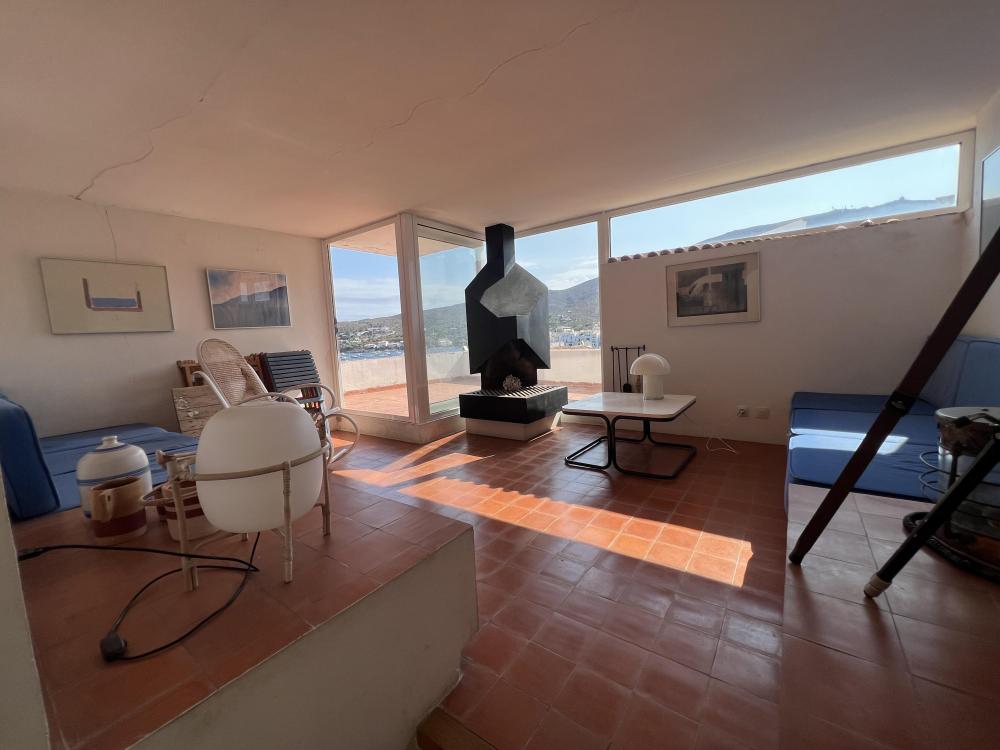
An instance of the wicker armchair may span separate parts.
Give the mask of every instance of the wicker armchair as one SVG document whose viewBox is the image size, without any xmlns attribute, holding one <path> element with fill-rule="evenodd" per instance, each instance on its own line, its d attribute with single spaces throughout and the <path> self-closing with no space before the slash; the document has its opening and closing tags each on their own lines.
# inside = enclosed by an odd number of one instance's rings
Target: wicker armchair
<svg viewBox="0 0 1000 750">
<path fill-rule="evenodd" d="M 266 394 L 268 391 L 261 379 L 237 349 L 222 339 L 206 339 L 198 344 L 197 355 L 201 370 L 195 373 L 195 378 L 200 376 L 213 391 L 223 406 L 227 408 L 238 405 L 251 398 Z"/>
<path fill-rule="evenodd" d="M 195 379 L 205 381 L 225 408 L 235 407 L 250 400 L 273 397 L 288 400 L 290 392 L 311 389 L 330 396 L 331 407 L 323 406 L 314 412 L 314 418 L 321 440 L 326 440 L 330 447 L 327 457 L 327 468 L 324 472 L 322 496 L 317 503 L 322 507 L 324 535 L 330 535 L 330 496 L 328 471 L 329 465 L 344 458 L 356 446 L 360 436 L 360 431 L 355 421 L 337 406 L 333 391 L 320 383 L 303 383 L 282 389 L 280 393 L 270 393 L 256 372 L 235 347 L 222 339 L 206 339 L 198 344 L 197 353 L 201 369 L 193 375 Z M 337 419 L 343 419 L 351 424 L 356 438 L 344 448 L 333 450 L 329 422 Z"/>
</svg>

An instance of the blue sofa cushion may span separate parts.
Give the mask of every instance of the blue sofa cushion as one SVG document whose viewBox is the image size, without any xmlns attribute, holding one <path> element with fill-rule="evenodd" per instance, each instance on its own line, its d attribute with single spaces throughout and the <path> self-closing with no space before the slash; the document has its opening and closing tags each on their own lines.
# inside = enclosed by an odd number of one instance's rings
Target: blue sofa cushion
<svg viewBox="0 0 1000 750">
<path fill-rule="evenodd" d="M 159 435 L 168 432 L 162 428 L 145 423 L 131 423 L 120 425 L 116 425 L 103 428 L 48 437 L 39 439 L 42 450 L 47 454 L 62 450 L 74 450 L 85 447 L 89 450 L 93 445 L 98 445 L 104 436 L 116 435 L 121 442 L 134 443 L 148 437 Z"/>
<path fill-rule="evenodd" d="M 921 398 L 939 407 L 955 405 L 957 393 L 962 375 L 968 349 L 972 338 L 960 335 L 954 342 L 921 392 Z"/>
<path fill-rule="evenodd" d="M 972 341 L 968 345 L 953 405 L 962 406 L 989 406 L 1000 405 L 1000 341 L 983 339 Z"/>
<path fill-rule="evenodd" d="M 40 442 L 46 464 L 53 476 L 69 472 L 74 472 L 80 459 L 99 445 L 104 436 L 116 435 L 121 442 L 143 446 L 147 442 L 171 434 L 162 428 L 142 423 L 135 425 L 120 425 L 92 431 L 42 438 Z"/>
<path fill-rule="evenodd" d="M 197 448 L 198 438 L 168 431 L 148 424 L 138 423 L 130 425 L 121 425 L 90 431 L 46 438 L 41 441 L 43 454 L 58 494 L 60 511 L 79 506 L 80 498 L 76 477 L 76 465 L 81 458 L 100 444 L 102 437 L 109 435 L 117 435 L 119 440 L 139 446 L 145 451 L 150 464 L 153 485 L 166 481 L 166 472 L 156 463 L 156 450 L 171 451 L 192 451 Z"/>
<path fill-rule="evenodd" d="M 880 412 L 889 395 L 847 394 L 821 393 L 811 392 L 796 392 L 793 396 L 791 404 L 791 410 L 804 409 L 856 412 L 874 414 Z M 919 398 L 909 413 L 913 415 L 933 415 L 936 409 L 934 405 Z"/>
<path fill-rule="evenodd" d="M 7 505 L 13 519 L 22 520 L 54 511 L 59 505 L 57 491 L 44 462 L 43 454 L 30 415 L 19 405 L 0 395 L 0 465 L 3 471 L 5 493 Z"/>
<path fill-rule="evenodd" d="M 856 485 L 856 490 L 877 494 L 899 496 L 924 500 L 928 499 L 919 480 L 920 475 L 928 469 L 920 459 L 920 454 L 934 448 L 930 446 L 912 443 L 904 439 L 888 438 Z M 788 472 L 790 481 L 825 486 L 832 485 L 860 443 L 862 438 L 836 437 L 804 434 L 793 436 L 789 443 Z"/>
<path fill-rule="evenodd" d="M 120 440 L 143 448 L 150 462 L 153 484 L 166 481 L 166 472 L 157 465 L 155 458 L 156 451 L 195 451 L 198 439 L 144 423 L 133 423 L 38 439 L 31 418 L 24 408 L 0 394 L 0 464 L 3 468 L 5 492 L 9 509 L 14 520 L 22 520 L 55 511 L 78 507 L 80 499 L 76 478 L 76 466 L 81 457 L 98 446 L 104 436 L 117 435 Z"/>
<path fill-rule="evenodd" d="M 791 432 L 796 435 L 812 434 L 821 436 L 854 438 L 859 440 L 865 436 L 878 414 L 850 411 L 839 411 L 808 409 L 795 409 L 791 415 Z M 889 439 L 906 440 L 913 443 L 932 447 L 937 445 L 938 432 L 934 417 L 909 415 L 902 418 L 892 432 Z"/>
</svg>

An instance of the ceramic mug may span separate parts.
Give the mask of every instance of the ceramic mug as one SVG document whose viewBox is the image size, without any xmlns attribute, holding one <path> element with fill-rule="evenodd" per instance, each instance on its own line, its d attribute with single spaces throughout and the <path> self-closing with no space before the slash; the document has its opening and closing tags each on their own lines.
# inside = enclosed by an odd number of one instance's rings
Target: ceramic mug
<svg viewBox="0 0 1000 750">
<path fill-rule="evenodd" d="M 142 477 L 133 476 L 108 481 L 91 488 L 92 528 L 96 537 L 101 543 L 113 544 L 143 535 L 147 529 L 146 511 L 144 502 L 145 486 Z"/>
</svg>

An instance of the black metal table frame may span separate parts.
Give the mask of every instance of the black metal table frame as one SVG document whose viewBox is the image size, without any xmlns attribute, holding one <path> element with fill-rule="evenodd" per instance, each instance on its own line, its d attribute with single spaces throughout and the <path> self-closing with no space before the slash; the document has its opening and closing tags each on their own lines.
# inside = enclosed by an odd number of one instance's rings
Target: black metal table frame
<svg viewBox="0 0 1000 750">
<path fill-rule="evenodd" d="M 579 415 L 598 417 L 605 422 L 607 434 L 599 437 L 566 457 L 564 462 L 571 467 L 599 471 L 604 471 L 613 465 L 620 473 L 656 479 L 675 479 L 698 452 L 694 445 L 657 440 L 652 436 L 651 422 L 666 423 L 674 421 L 678 415 L 670 417 L 642 417 L 619 415 L 609 419 L 606 415 L 598 413 L 589 413 Z M 646 472 L 622 467 L 617 460 L 616 442 L 641 443 L 647 440 L 655 446 L 660 446 L 685 449 L 686 454 L 681 462 L 672 472 L 665 474 Z M 641 421 L 643 425 L 643 433 L 641 438 L 629 438 L 617 436 L 616 431 L 618 421 Z M 575 460 L 605 441 L 608 443 L 607 462 L 601 465 Z"/>
</svg>

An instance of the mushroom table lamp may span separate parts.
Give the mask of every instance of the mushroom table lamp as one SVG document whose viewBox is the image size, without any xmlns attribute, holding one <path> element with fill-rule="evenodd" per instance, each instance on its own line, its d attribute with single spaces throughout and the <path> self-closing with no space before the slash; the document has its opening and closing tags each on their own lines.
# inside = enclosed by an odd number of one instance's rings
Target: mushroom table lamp
<svg viewBox="0 0 1000 750">
<path fill-rule="evenodd" d="M 630 374 L 642 376 L 643 380 L 643 400 L 655 400 L 664 398 L 664 377 L 670 373 L 671 367 L 665 358 L 657 354 L 647 353 L 636 358 L 630 368 Z"/>
</svg>

